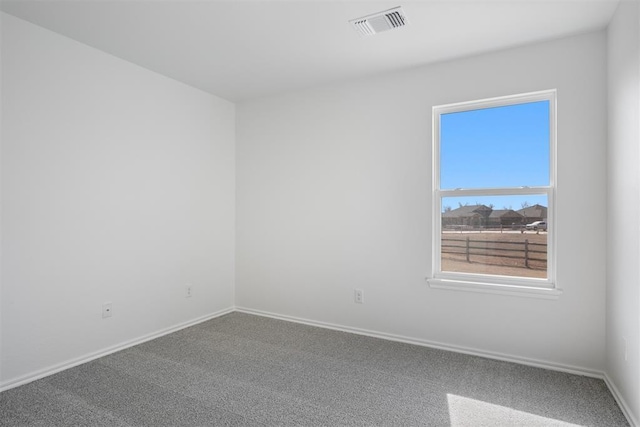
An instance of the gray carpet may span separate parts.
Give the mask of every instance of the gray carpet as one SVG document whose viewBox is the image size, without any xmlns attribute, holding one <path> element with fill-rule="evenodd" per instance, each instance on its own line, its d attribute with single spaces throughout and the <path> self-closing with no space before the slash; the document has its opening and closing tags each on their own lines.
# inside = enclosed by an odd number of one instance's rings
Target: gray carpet
<svg viewBox="0 0 640 427">
<path fill-rule="evenodd" d="M 209 426 L 213 425 L 390 426 L 624 426 L 628 424 L 603 381 L 596 379 L 329 330 L 239 313 L 232 313 L 85 364 L 0 394 L 0 426 Z"/>
</svg>

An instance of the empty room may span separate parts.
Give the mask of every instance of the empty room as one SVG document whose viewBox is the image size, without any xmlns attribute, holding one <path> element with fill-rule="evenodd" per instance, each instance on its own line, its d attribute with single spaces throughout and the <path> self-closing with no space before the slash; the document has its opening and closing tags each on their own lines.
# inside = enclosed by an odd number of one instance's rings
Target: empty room
<svg viewBox="0 0 640 427">
<path fill-rule="evenodd" d="M 134 426 L 277 425 L 324 426 L 640 426 L 640 0 L 271 1 L 3 0 L 0 6 L 0 426 Z"/>
</svg>

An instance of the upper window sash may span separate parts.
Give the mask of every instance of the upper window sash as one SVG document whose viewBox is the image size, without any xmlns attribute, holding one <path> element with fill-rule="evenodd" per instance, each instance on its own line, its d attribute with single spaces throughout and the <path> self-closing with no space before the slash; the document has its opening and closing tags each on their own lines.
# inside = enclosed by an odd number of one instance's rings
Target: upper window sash
<svg viewBox="0 0 640 427">
<path fill-rule="evenodd" d="M 471 188 L 460 187 L 452 188 L 441 188 L 441 170 L 440 166 L 441 154 L 440 139 L 441 127 L 440 120 L 442 115 L 456 113 L 479 110 L 544 101 L 548 101 L 549 109 L 549 171 L 548 186 L 529 186 L 529 188 L 551 188 L 555 187 L 556 165 L 555 153 L 556 141 L 556 90 L 551 90 L 543 91 L 466 102 L 454 103 L 433 107 L 433 123 L 432 127 L 433 135 L 433 175 L 432 180 L 434 190 L 453 190 L 460 189 L 471 190 Z M 527 188 L 528 183 L 519 183 L 518 185 L 506 187 L 489 188 L 485 190 L 492 190 L 508 188 Z"/>
</svg>

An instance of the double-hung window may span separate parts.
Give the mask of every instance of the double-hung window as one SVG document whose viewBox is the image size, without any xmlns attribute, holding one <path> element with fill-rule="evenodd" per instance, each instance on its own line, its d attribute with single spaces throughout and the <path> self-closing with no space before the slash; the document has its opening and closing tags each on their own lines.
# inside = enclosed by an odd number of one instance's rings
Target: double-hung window
<svg viewBox="0 0 640 427">
<path fill-rule="evenodd" d="M 554 290 L 554 238 L 556 226 L 554 212 L 555 184 L 556 91 L 550 90 L 539 92 L 438 106 L 433 108 L 433 190 L 434 226 L 433 269 L 430 284 L 435 287 L 458 287 L 501 292 L 522 291 L 535 293 L 541 291 Z"/>
</svg>

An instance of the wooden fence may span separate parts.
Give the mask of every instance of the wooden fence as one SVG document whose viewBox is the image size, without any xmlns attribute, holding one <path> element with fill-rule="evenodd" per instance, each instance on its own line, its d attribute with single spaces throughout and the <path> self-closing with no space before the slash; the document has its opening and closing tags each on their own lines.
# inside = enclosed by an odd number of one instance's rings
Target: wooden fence
<svg viewBox="0 0 640 427">
<path fill-rule="evenodd" d="M 533 243 L 526 239 L 521 242 L 476 240 L 466 237 L 466 239 L 460 239 L 442 238 L 441 251 L 442 254 L 451 254 L 464 255 L 467 262 L 471 262 L 472 257 L 484 257 L 514 259 L 522 260 L 526 268 L 530 268 L 530 261 L 533 261 L 546 263 L 547 243 Z M 540 258 L 540 254 L 544 254 L 545 258 Z"/>
</svg>

